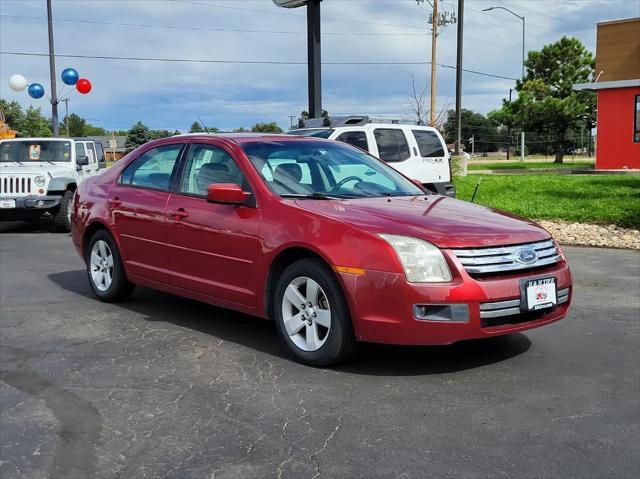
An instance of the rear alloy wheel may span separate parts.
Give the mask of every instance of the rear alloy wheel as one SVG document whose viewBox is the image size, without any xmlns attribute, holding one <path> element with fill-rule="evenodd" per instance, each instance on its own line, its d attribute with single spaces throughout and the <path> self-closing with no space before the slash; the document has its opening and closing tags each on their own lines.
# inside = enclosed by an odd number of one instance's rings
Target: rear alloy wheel
<svg viewBox="0 0 640 479">
<path fill-rule="evenodd" d="M 86 259 L 87 273 L 90 285 L 94 293 L 101 301 L 108 302 L 116 302 L 127 298 L 134 289 L 134 285 L 127 280 L 120 256 L 114 241 L 107 231 L 103 230 L 98 230 L 91 239 L 87 247 Z"/>
<path fill-rule="evenodd" d="M 342 361 L 354 352 L 356 344 L 347 304 L 340 286 L 332 271 L 320 260 L 306 259 L 297 262 L 288 267 L 282 275 L 276 288 L 274 302 L 275 317 L 279 335 L 287 348 L 300 362 L 315 366 L 325 366 Z"/>
</svg>

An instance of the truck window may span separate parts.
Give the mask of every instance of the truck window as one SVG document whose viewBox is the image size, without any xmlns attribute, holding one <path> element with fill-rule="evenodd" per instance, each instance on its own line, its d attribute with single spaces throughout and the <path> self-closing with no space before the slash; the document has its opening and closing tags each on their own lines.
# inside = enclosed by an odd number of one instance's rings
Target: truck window
<svg viewBox="0 0 640 479">
<path fill-rule="evenodd" d="M 439 137 L 435 132 L 424 130 L 411 130 L 419 147 L 421 157 L 444 157 L 445 153 Z"/>
<path fill-rule="evenodd" d="M 89 157 L 90 157 L 90 161 L 93 163 L 97 162 L 97 158 L 95 149 L 93 143 L 87 143 L 87 148 L 90 154 Z"/>
<path fill-rule="evenodd" d="M 410 157 L 410 150 L 405 136 L 402 130 L 398 129 L 377 129 L 373 131 L 379 151 L 380 159 L 387 162 L 398 162 L 406 160 Z"/>
<path fill-rule="evenodd" d="M 95 147 L 97 155 L 98 162 L 101 163 L 105 161 L 104 151 L 103 147 L 101 143 L 95 143 Z"/>
<path fill-rule="evenodd" d="M 369 152 L 367 140 L 365 132 L 361 131 L 351 131 L 343 133 L 336 138 L 337 141 L 340 141 L 362 149 Z"/>
<path fill-rule="evenodd" d="M 87 156 L 85 149 L 84 144 L 80 143 L 76 143 L 75 145 L 76 157 L 78 158 L 83 156 Z"/>
</svg>

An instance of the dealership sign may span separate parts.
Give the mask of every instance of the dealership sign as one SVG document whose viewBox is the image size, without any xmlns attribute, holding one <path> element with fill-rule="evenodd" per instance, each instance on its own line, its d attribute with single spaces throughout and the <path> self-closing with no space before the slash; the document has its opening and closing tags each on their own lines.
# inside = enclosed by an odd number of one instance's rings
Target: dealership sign
<svg viewBox="0 0 640 479">
<path fill-rule="evenodd" d="M 308 3 L 308 0 L 273 0 L 273 1 L 277 6 L 285 8 L 294 8 L 302 6 Z"/>
</svg>

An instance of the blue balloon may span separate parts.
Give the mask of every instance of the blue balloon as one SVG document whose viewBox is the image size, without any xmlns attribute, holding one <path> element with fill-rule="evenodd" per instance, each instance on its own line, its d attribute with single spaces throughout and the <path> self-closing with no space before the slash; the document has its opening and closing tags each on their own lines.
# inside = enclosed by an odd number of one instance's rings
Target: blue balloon
<svg viewBox="0 0 640 479">
<path fill-rule="evenodd" d="M 34 84 L 29 85 L 28 92 L 29 96 L 35 99 L 39 99 L 43 97 L 45 92 L 44 88 L 41 84 L 37 83 L 32 83 Z"/>
<path fill-rule="evenodd" d="M 71 86 L 76 84 L 79 78 L 79 74 L 78 71 L 72 68 L 67 68 L 62 72 L 61 76 L 62 80 L 66 85 L 70 85 Z"/>
</svg>

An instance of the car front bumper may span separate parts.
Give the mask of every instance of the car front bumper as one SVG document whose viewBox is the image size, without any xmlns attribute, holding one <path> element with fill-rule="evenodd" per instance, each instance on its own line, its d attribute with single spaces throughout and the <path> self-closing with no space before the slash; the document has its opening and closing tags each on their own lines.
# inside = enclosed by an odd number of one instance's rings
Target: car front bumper
<svg viewBox="0 0 640 479">
<path fill-rule="evenodd" d="M 18 197 L 2 196 L 1 200 L 11 200 L 15 201 L 15 207 L 7 208 L 0 208 L 0 221 L 15 221 L 36 219 L 46 213 L 59 207 L 61 199 L 61 196 L 28 196 Z"/>
<path fill-rule="evenodd" d="M 572 278 L 566 260 L 562 260 L 552 267 L 534 271 L 479 279 L 469 276 L 461 266 L 450 284 L 417 284 L 407 282 L 404 274 L 368 270 L 362 275 L 339 273 L 347 295 L 357 338 L 362 341 L 392 344 L 417 345 L 443 345 L 469 339 L 485 338 L 512 333 L 545 325 L 559 320 L 566 316 L 572 299 Z M 521 296 L 521 280 L 556 277 L 558 296 L 562 303 L 552 308 L 531 313 L 521 312 L 519 307 Z M 415 307 L 427 305 L 431 314 L 424 318 L 418 318 Z"/>
</svg>

